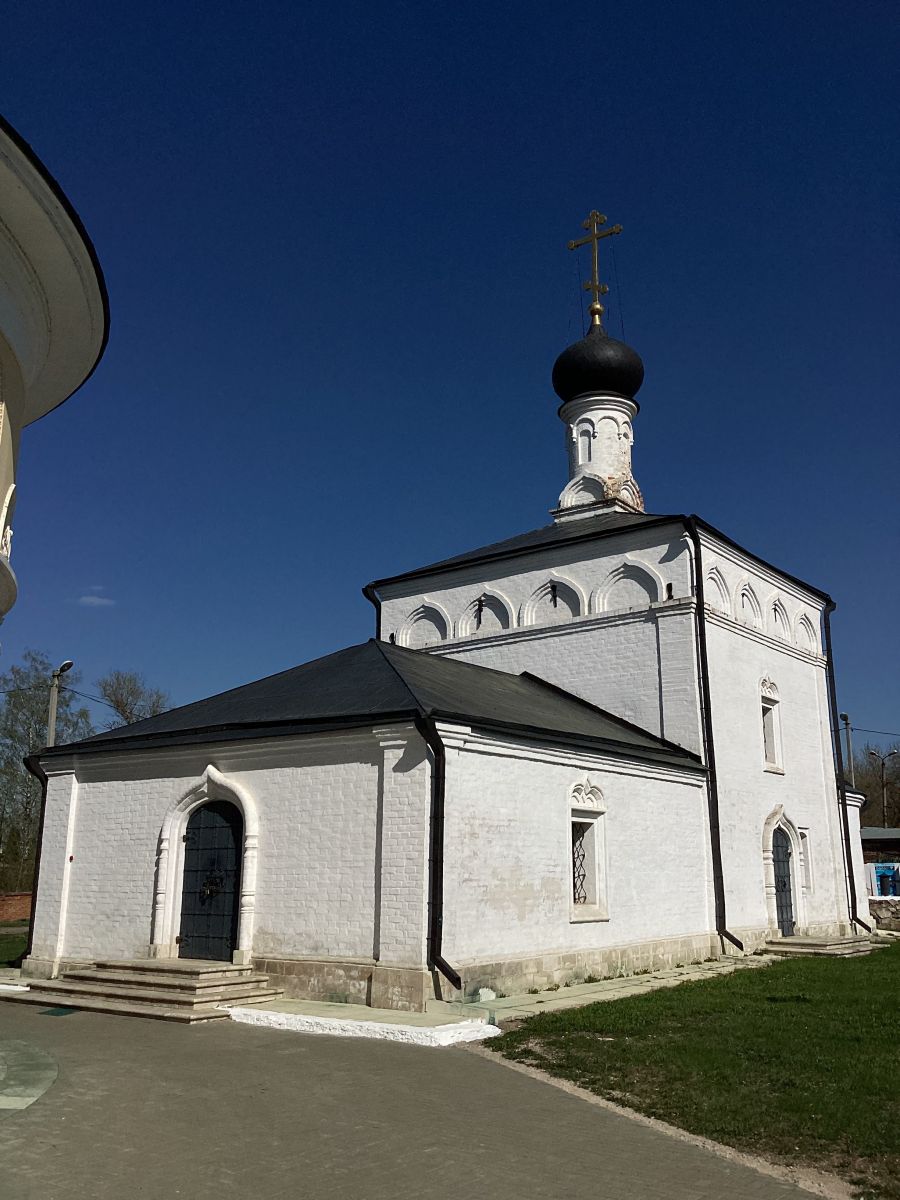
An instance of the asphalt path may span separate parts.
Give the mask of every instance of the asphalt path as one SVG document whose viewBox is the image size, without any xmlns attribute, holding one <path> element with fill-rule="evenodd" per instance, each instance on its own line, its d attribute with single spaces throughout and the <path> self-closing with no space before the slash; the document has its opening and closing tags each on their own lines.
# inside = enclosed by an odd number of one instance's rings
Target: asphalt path
<svg viewBox="0 0 900 1200">
<path fill-rule="evenodd" d="M 439 1049 L 288 1033 L 224 1021 L 194 1026 L 0 1003 L 0 1092 L 19 1071 L 18 1095 L 28 1100 L 0 1110 L 0 1199 L 5 1200 L 194 1200 L 312 1198 L 316 1200 L 398 1200 L 449 1195 L 496 1200 L 784 1200 L 808 1198 L 810 1193 L 602 1108 L 463 1048 Z"/>
</svg>

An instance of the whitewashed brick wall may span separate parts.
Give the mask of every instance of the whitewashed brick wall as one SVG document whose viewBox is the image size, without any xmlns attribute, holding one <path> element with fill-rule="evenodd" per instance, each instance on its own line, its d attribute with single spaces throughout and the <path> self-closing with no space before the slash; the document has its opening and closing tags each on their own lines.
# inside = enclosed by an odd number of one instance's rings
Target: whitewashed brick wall
<svg viewBox="0 0 900 1200">
<path fill-rule="evenodd" d="M 638 768 L 607 758 L 485 743 L 478 740 L 448 751 L 448 783 L 446 815 L 444 952 L 451 962 L 464 963 L 526 955 L 615 947 L 650 940 L 708 933 L 712 929 L 705 791 L 698 776 L 643 765 Z M 607 808 L 606 827 L 609 921 L 572 922 L 571 788 L 587 779 L 601 788 Z"/>
<path fill-rule="evenodd" d="M 382 957 L 405 965 L 424 963 L 424 891 L 430 788 L 424 744 L 410 728 L 399 735 L 400 746 L 384 749 L 373 735 L 343 734 L 150 753 L 80 758 L 76 773 L 52 778 L 48 795 L 33 953 L 34 958 L 146 957 L 150 940 L 158 838 L 167 812 L 197 782 L 210 762 L 253 796 L 260 818 L 253 954 L 271 956 L 338 956 L 372 958 L 380 943 Z"/>
</svg>

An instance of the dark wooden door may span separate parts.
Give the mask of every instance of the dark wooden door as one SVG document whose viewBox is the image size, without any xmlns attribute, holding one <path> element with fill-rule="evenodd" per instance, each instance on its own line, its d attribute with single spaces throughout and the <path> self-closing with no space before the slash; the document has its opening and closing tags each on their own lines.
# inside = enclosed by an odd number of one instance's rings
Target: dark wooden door
<svg viewBox="0 0 900 1200">
<path fill-rule="evenodd" d="M 788 836 L 782 829 L 775 829 L 773 837 L 773 855 L 775 882 L 776 909 L 779 928 L 783 936 L 792 936 L 794 932 L 794 919 L 793 912 L 790 862 L 792 853 Z"/>
<path fill-rule="evenodd" d="M 217 801 L 206 804 L 195 810 L 189 818 L 184 839 L 184 870 L 179 951 L 179 957 L 230 961 L 237 944 L 243 823 L 240 811 L 230 803 Z"/>
</svg>

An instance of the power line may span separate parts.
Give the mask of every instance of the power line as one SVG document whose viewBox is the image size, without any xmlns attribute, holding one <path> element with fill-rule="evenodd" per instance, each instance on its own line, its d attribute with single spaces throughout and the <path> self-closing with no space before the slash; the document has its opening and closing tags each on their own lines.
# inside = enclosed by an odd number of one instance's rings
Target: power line
<svg viewBox="0 0 900 1200">
<path fill-rule="evenodd" d="M 103 704 L 111 708 L 115 711 L 118 711 L 114 705 L 102 698 L 84 693 L 67 685 L 61 685 L 62 690 L 68 691 L 74 694 L 97 703 Z"/>
<path fill-rule="evenodd" d="M 867 732 L 876 734 L 880 736 L 893 737 L 900 738 L 900 732 L 881 731 L 860 727 L 850 726 L 852 732 Z"/>
</svg>

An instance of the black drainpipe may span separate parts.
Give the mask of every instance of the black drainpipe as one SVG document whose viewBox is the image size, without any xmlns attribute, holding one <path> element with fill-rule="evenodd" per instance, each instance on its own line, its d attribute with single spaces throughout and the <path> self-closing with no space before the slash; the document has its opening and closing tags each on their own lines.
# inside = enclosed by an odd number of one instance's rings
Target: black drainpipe
<svg viewBox="0 0 900 1200">
<path fill-rule="evenodd" d="M 744 951 L 744 944 L 727 929 L 726 906 L 722 859 L 718 791 L 709 678 L 706 630 L 704 582 L 701 545 L 695 517 L 684 518 L 685 527 L 694 547 L 697 646 L 704 756 L 708 773 L 708 808 L 712 861 L 716 931 L 721 938 L 726 940 L 739 950 Z"/>
<path fill-rule="evenodd" d="M 835 602 L 829 598 L 825 606 L 823 624 L 824 628 L 830 724 L 837 793 L 840 807 L 849 909 L 851 923 L 859 926 L 869 934 L 873 929 L 859 917 L 858 912 L 852 853 L 843 759 L 839 730 L 835 675 L 834 671 L 830 619 L 831 614 L 836 608 Z"/>
<path fill-rule="evenodd" d="M 32 953 L 34 926 L 37 901 L 46 808 L 48 776 L 41 766 L 36 755 L 29 755 L 23 761 L 27 769 L 41 784 L 42 792 L 38 831 L 35 849 L 35 868 L 33 877 L 31 910 L 26 948 L 24 957 L 29 957 Z"/>
<path fill-rule="evenodd" d="M 442 957 L 443 881 L 444 851 L 444 818 L 446 775 L 446 751 L 433 719 L 416 714 L 415 725 L 431 751 L 433 756 L 432 779 L 432 795 L 429 854 L 429 899 L 428 966 L 440 972 L 456 990 L 462 990 L 461 975 Z"/>
<path fill-rule="evenodd" d="M 382 640 L 381 633 L 382 624 L 381 617 L 381 604 L 376 592 L 372 585 L 368 584 L 362 588 L 363 595 L 370 601 L 375 608 L 376 612 L 376 628 L 375 637 L 378 641 Z"/>
</svg>

